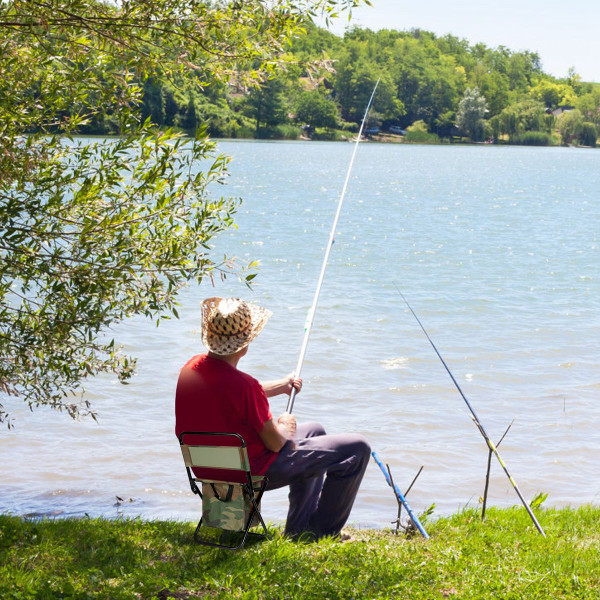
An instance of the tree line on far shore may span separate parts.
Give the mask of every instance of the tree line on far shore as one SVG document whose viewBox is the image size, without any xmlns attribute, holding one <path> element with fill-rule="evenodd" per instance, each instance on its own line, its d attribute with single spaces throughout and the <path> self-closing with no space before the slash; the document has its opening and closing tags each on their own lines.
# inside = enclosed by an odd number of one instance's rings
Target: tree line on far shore
<svg viewBox="0 0 600 600">
<path fill-rule="evenodd" d="M 423 30 L 401 31 L 352 28 L 341 37 L 309 24 L 305 34 L 295 39 L 290 49 L 294 62 L 259 87 L 240 88 L 214 80 L 200 86 L 166 79 L 147 79 L 143 84 L 142 114 L 158 126 L 177 127 L 190 132 L 204 125 L 212 137 L 296 139 L 302 137 L 330 140 L 342 139 L 356 134 L 368 99 L 377 79 L 381 79 L 368 125 L 371 132 L 394 132 L 404 134 L 404 140 L 422 143 L 461 139 L 535 145 L 572 144 L 595 146 L 600 124 L 600 84 L 583 82 L 573 68 L 564 79 L 554 78 L 542 70 L 540 57 L 534 52 L 515 52 L 505 47 L 491 48 L 449 35 L 441 37 Z M 118 126 L 110 115 L 101 115 L 82 129 L 86 133 L 108 134 L 117 132 Z"/>
</svg>

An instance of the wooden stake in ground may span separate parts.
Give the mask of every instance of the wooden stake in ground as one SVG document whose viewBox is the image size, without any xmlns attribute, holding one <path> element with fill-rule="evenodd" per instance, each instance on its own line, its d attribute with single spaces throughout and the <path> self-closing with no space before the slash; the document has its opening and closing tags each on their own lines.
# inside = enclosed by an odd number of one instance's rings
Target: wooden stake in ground
<svg viewBox="0 0 600 600">
<path fill-rule="evenodd" d="M 397 519 L 391 523 L 396 523 L 396 528 L 395 533 L 397 534 L 401 525 L 401 520 L 402 504 L 399 498 L 395 495 L 398 504 L 398 508 Z M 403 497 L 406 497 L 412 488 L 417 479 L 421 473 L 424 467 L 422 465 L 419 470 L 413 479 L 411 483 L 405 492 Z M 389 464 L 386 463 L 386 467 L 390 478 L 391 486 L 394 489 L 395 485 Z"/>
<path fill-rule="evenodd" d="M 411 520 L 415 527 L 421 534 L 424 538 L 429 539 L 429 536 L 415 514 L 397 485 L 393 485 L 388 472 L 376 452 L 372 451 L 372 456 L 382 472 L 388 484 L 394 491 L 398 500 L 403 504 Z"/>
<path fill-rule="evenodd" d="M 481 516 L 482 520 L 485 520 L 485 516 L 487 499 L 489 484 L 491 464 L 492 454 L 492 450 L 488 448 L 488 456 L 486 476 L 484 492 L 483 496 L 482 509 L 482 514 Z M 514 423 L 514 419 L 513 419 L 496 445 L 497 448 L 501 443 Z"/>
</svg>

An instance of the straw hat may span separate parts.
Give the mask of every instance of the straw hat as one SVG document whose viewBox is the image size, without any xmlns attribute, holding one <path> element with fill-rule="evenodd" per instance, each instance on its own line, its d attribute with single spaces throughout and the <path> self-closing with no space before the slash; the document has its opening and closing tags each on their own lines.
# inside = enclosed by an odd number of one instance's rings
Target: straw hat
<svg viewBox="0 0 600 600">
<path fill-rule="evenodd" d="M 205 299 L 202 303 L 202 342 L 209 351 L 219 355 L 226 355 L 234 353 L 248 345 L 261 331 L 272 313 L 268 310 L 254 304 L 248 303 L 238 298 L 228 298 L 212 297 Z"/>
</svg>

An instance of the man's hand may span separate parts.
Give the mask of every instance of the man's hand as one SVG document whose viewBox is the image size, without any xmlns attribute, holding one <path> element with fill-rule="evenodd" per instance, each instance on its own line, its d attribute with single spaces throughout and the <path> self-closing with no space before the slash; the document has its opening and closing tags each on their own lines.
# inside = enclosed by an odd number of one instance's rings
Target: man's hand
<svg viewBox="0 0 600 600">
<path fill-rule="evenodd" d="M 302 379 L 298 377 L 299 378 L 294 378 L 294 373 L 290 373 L 285 379 L 286 383 L 286 394 L 290 394 L 293 388 L 298 393 L 302 390 Z"/>
<path fill-rule="evenodd" d="M 292 439 L 296 431 L 296 421 L 294 416 L 288 413 L 283 413 L 278 419 L 277 426 L 271 419 L 265 423 L 262 430 L 259 434 L 265 446 L 270 450 L 274 452 L 280 451 L 283 446 L 289 441 L 294 444 Z"/>
<path fill-rule="evenodd" d="M 296 432 L 296 419 L 292 414 L 288 413 L 284 413 L 278 417 L 278 424 L 281 429 L 283 429 L 286 435 L 290 439 L 292 439 Z"/>
<path fill-rule="evenodd" d="M 261 383 L 267 397 L 271 397 L 282 394 L 289 395 L 294 388 L 298 394 L 302 388 L 302 378 L 294 378 L 294 373 L 291 373 L 283 378 L 278 380 Z"/>
</svg>

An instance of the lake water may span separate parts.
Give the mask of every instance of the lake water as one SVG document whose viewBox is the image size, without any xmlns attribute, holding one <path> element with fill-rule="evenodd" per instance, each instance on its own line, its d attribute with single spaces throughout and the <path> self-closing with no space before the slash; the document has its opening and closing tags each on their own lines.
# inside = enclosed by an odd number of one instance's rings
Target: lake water
<svg viewBox="0 0 600 600">
<path fill-rule="evenodd" d="M 586 149 L 362 144 L 359 150 L 333 247 L 303 371 L 304 389 L 295 402 L 298 421 L 318 420 L 331 432 L 353 431 L 363 433 L 391 468 L 395 479 L 404 489 L 422 464 L 423 471 L 408 498 L 417 512 L 435 502 L 437 515 L 478 504 L 484 483 L 488 451 L 465 405 L 396 289 L 396 284 L 408 298 L 494 441 L 515 421 L 499 450 L 527 500 L 540 491 L 549 494 L 546 505 L 576 505 L 600 502 L 600 369 L 597 351 L 600 345 L 600 151 Z M 139 360 L 138 374 L 128 387 L 103 377 L 90 382 L 88 396 L 99 413 L 99 421 L 73 422 L 66 416 L 41 409 L 31 413 L 12 399 L 9 404 L 17 429 L 1 432 L 0 511 L 17 514 L 128 515 L 181 519 L 197 518 L 199 502 L 190 492 L 174 432 L 173 400 L 178 370 L 189 357 L 203 351 L 199 335 L 201 298 L 211 295 L 236 295 L 259 302 L 275 313 L 239 367 L 262 380 L 280 377 L 294 368 L 329 233 L 352 150 L 351 144 L 335 143 L 221 141 L 218 146 L 233 157 L 228 184 L 218 192 L 245 198 L 237 219 L 238 227 L 217 240 L 215 251 L 262 262 L 252 292 L 236 280 L 187 288 L 181 299 L 180 320 L 165 321 L 158 329 L 142 318 L 119 326 L 116 335 Z M 395 516 L 395 500 L 375 463 L 370 464 L 350 521 L 361 526 L 386 526 Z M 494 460 L 488 502 L 504 506 L 519 502 L 499 465 Z M 284 490 L 266 494 L 263 509 L 267 521 L 283 520 L 287 506 Z M 273 414 L 284 412 L 286 397 L 271 399 Z"/>
</svg>

